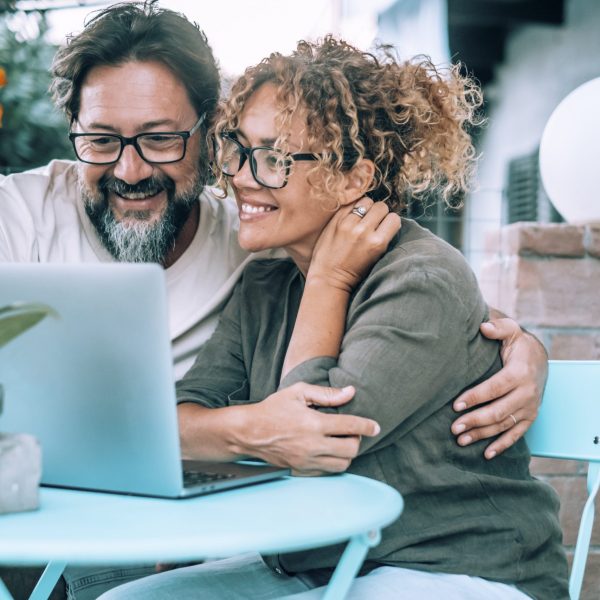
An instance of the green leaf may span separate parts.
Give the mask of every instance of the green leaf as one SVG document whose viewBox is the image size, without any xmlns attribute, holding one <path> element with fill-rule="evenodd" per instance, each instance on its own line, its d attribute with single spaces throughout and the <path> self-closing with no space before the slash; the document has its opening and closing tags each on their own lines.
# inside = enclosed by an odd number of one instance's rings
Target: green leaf
<svg viewBox="0 0 600 600">
<path fill-rule="evenodd" d="M 0 349 L 11 340 L 35 325 L 47 316 L 51 316 L 55 318 L 59 317 L 58 313 L 52 308 L 44 304 L 30 303 L 16 303 L 6 306 L 0 308 Z"/>
</svg>

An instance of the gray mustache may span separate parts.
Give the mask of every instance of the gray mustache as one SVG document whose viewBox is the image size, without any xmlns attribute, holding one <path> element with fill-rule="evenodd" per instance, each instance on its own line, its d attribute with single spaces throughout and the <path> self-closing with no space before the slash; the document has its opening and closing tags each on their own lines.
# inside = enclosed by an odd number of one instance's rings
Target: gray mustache
<svg viewBox="0 0 600 600">
<path fill-rule="evenodd" d="M 112 192 L 120 195 L 138 193 L 148 195 L 154 195 L 164 190 L 171 193 L 175 187 L 173 180 L 166 177 L 161 178 L 155 177 L 151 177 L 140 181 L 135 184 L 129 184 L 119 179 L 112 177 L 105 177 L 99 183 L 99 187 L 102 192 Z"/>
</svg>

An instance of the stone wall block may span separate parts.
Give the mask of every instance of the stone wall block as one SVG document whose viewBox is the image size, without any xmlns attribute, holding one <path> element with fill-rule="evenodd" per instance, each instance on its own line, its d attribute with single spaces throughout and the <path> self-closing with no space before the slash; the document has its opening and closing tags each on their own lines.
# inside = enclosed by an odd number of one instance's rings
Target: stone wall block
<svg viewBox="0 0 600 600">
<path fill-rule="evenodd" d="M 549 475 L 585 475 L 585 463 L 581 461 L 552 459 L 539 457 L 532 457 L 530 464 L 530 470 L 533 476 L 542 478 Z"/>
<path fill-rule="evenodd" d="M 594 223 L 587 225 L 585 234 L 584 239 L 585 248 L 589 255 L 600 258 L 600 223 Z"/>
<path fill-rule="evenodd" d="M 501 291 L 500 300 L 506 299 L 505 305 L 509 309 L 514 307 L 514 311 L 507 311 L 522 324 L 549 327 L 600 327 L 600 259 L 577 259 L 555 258 L 549 260 L 520 258 L 515 261 L 512 256 L 507 265 L 508 271 L 516 269 L 516 273 L 505 272 L 500 284 Z M 516 298 L 513 306 L 509 299 L 516 293 Z M 516 278 L 516 287 L 512 283 Z"/>
<path fill-rule="evenodd" d="M 492 229 L 485 232 L 483 247 L 483 250 L 486 256 L 495 255 L 501 251 L 501 243 L 503 235 L 502 231 L 499 229 Z"/>
<path fill-rule="evenodd" d="M 585 256 L 584 235 L 586 231 L 584 226 L 565 224 L 541 224 L 520 222 L 504 227 L 502 233 L 501 252 L 506 255 L 530 255 L 576 257 L 581 257 Z"/>
<path fill-rule="evenodd" d="M 478 281 L 484 298 L 489 305 L 494 307 L 509 315 L 514 317 L 516 308 L 518 293 L 517 285 L 518 269 L 518 258 L 513 256 L 498 256 L 489 259 L 483 264 Z"/>
<path fill-rule="evenodd" d="M 557 334 L 551 334 L 548 348 L 549 358 L 559 360 L 600 360 L 600 333 L 583 333 Z"/>
</svg>

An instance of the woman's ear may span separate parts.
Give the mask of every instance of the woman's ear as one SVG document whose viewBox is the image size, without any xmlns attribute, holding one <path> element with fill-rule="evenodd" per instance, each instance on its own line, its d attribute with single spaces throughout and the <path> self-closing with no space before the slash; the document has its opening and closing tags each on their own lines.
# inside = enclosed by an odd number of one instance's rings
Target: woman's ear
<svg viewBox="0 0 600 600">
<path fill-rule="evenodd" d="M 366 194 L 367 191 L 371 188 L 375 172 L 375 166 L 372 160 L 363 158 L 357 162 L 354 166 L 346 175 L 346 183 L 344 189 L 344 200 L 343 204 L 346 205 L 353 203 Z"/>
</svg>

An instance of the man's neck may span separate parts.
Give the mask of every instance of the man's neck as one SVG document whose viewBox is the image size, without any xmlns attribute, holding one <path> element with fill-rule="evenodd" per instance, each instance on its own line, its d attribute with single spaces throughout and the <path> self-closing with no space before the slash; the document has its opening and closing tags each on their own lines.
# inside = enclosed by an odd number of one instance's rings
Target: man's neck
<svg viewBox="0 0 600 600">
<path fill-rule="evenodd" d="M 190 245 L 197 231 L 199 225 L 200 211 L 200 203 L 198 202 L 194 204 L 194 205 L 185 223 L 178 236 L 174 246 L 167 254 L 163 262 L 163 266 L 165 269 L 171 266 L 180 258 Z"/>
</svg>

